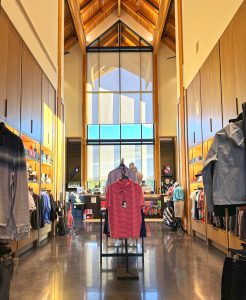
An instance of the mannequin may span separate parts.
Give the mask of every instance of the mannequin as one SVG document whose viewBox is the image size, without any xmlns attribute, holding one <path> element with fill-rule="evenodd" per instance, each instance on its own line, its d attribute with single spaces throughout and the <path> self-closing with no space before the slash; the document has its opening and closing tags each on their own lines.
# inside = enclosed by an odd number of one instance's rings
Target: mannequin
<svg viewBox="0 0 246 300">
<path fill-rule="evenodd" d="M 138 171 L 137 168 L 133 162 L 132 161 L 129 165 L 129 169 L 136 173 L 136 176 L 138 184 L 139 184 L 141 185 L 143 177 L 143 174 Z"/>
<path fill-rule="evenodd" d="M 178 228 L 180 231 L 184 231 L 183 227 L 182 226 L 181 218 L 183 217 L 184 213 L 184 191 L 181 185 L 177 182 L 175 182 L 174 185 L 173 196 L 174 208 L 175 216 L 177 219 Z"/>
</svg>

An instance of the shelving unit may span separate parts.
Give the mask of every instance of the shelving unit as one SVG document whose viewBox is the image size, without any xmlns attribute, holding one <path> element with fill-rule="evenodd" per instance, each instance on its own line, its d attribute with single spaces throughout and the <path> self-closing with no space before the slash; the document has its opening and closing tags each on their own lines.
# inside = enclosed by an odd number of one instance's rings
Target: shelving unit
<svg viewBox="0 0 246 300">
<path fill-rule="evenodd" d="M 246 242 L 239 239 L 239 237 L 228 230 L 219 228 L 214 226 L 207 223 L 207 217 L 205 223 L 203 223 L 199 220 L 195 220 L 191 218 L 191 230 L 194 235 L 204 240 L 207 244 L 211 244 L 215 247 L 224 252 L 226 252 L 228 247 L 237 249 L 241 248 L 241 243 Z M 205 159 L 211 146 L 213 141 L 213 136 L 201 143 L 195 146 L 189 150 L 189 178 L 190 194 L 199 187 L 203 187 L 203 182 L 195 180 L 196 176 L 195 175 L 202 171 L 204 159 Z M 205 204 L 205 214 L 207 214 L 207 209 Z"/>
<path fill-rule="evenodd" d="M 27 169 L 31 174 L 31 170 L 34 171 L 34 178 L 28 178 L 28 187 L 33 189 L 35 194 L 40 195 L 42 189 L 48 190 L 52 193 L 54 193 L 54 180 L 53 176 L 54 172 L 54 168 L 53 161 L 43 161 L 41 156 L 42 152 L 46 155 L 53 158 L 54 155 L 52 151 L 46 147 L 41 145 L 41 143 L 26 134 L 23 134 L 19 131 L 7 123 L 5 123 L 7 128 L 15 134 L 21 137 L 25 150 L 25 156 L 27 165 Z M 42 241 L 47 238 L 52 231 L 52 224 L 46 224 L 44 228 L 40 228 L 39 230 L 35 230 L 31 229 L 30 234 L 30 238 L 24 240 L 16 241 L 11 241 L 9 244 L 16 256 L 28 250 L 37 245 Z M 47 182 L 41 182 L 41 177 L 42 173 L 46 173 L 51 179 L 51 183 Z"/>
</svg>

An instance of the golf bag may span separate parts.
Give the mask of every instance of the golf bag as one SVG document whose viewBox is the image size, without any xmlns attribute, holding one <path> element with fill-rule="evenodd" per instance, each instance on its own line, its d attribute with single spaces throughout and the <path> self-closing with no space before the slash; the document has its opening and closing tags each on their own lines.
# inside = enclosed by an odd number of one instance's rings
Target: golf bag
<svg viewBox="0 0 246 300">
<path fill-rule="evenodd" d="M 177 224 L 174 212 L 173 202 L 172 201 L 168 201 L 167 203 L 167 207 L 163 212 L 163 220 L 164 224 L 172 230 L 176 230 L 177 228 Z"/>
</svg>

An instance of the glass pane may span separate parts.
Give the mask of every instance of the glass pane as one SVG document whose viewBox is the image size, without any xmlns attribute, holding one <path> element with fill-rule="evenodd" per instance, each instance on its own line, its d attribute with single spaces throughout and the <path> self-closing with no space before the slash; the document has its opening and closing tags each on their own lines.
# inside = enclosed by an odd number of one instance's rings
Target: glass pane
<svg viewBox="0 0 246 300">
<path fill-rule="evenodd" d="M 154 124 L 143 124 L 142 127 L 142 139 L 152 139 L 154 138 L 153 125 Z"/>
<path fill-rule="evenodd" d="M 153 123 L 153 94 L 151 93 L 142 93 L 141 98 L 141 122 L 144 123 Z"/>
<path fill-rule="evenodd" d="M 87 56 L 87 91 L 98 91 L 99 87 L 99 53 L 88 53 Z"/>
<path fill-rule="evenodd" d="M 121 91 L 140 91 L 140 52 L 128 52 L 126 53 L 120 53 L 120 61 L 121 67 L 120 65 L 121 75 Z"/>
<path fill-rule="evenodd" d="M 137 169 L 140 173 L 142 168 L 141 159 L 141 145 L 122 145 L 121 148 L 121 157 L 125 159 L 124 160 L 125 164 L 128 168 L 130 163 L 134 163 L 137 168 Z"/>
<path fill-rule="evenodd" d="M 99 125 L 88 125 L 88 129 L 87 138 L 90 139 L 99 139 Z"/>
<path fill-rule="evenodd" d="M 98 94 L 92 93 L 87 93 L 87 124 L 97 124 L 99 123 L 98 112 Z"/>
<path fill-rule="evenodd" d="M 141 125 L 139 124 L 122 124 L 121 127 L 121 138 L 124 139 L 141 139 Z"/>
<path fill-rule="evenodd" d="M 98 181 L 99 179 L 99 146 L 87 146 L 87 177 L 88 181 L 90 180 L 94 181 Z"/>
<path fill-rule="evenodd" d="M 141 52 L 141 87 L 142 91 L 152 91 L 153 89 L 153 56 L 152 52 Z"/>
<path fill-rule="evenodd" d="M 119 124 L 120 122 L 120 96 L 119 94 L 109 93 L 100 93 L 99 96 L 99 116 L 100 124 Z"/>
<path fill-rule="evenodd" d="M 100 65 L 100 91 L 119 91 L 119 54 L 118 52 L 114 53 L 110 52 L 112 53 L 100 53 L 100 59 L 99 57 Z"/>
<path fill-rule="evenodd" d="M 109 145 L 103 145 L 101 146 L 100 147 L 100 163 L 101 161 L 100 168 L 100 180 L 107 180 L 108 174 L 109 172 L 115 168 L 115 164 L 116 165 L 118 166 L 120 161 L 120 155 L 119 146 Z"/>
<path fill-rule="evenodd" d="M 142 148 L 142 166 L 143 180 L 153 180 L 154 178 L 154 149 L 153 145 L 143 145 Z"/>
<path fill-rule="evenodd" d="M 100 139 L 120 139 L 120 125 L 101 125 L 100 128 Z"/>
<path fill-rule="evenodd" d="M 121 97 L 121 123 L 140 123 L 140 94 L 136 93 L 132 94 L 122 94 Z"/>
</svg>

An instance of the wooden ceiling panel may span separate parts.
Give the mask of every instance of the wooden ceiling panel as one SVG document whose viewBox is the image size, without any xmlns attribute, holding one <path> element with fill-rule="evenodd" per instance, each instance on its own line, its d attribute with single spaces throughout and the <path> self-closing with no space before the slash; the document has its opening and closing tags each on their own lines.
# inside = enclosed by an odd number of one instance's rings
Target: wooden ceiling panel
<svg viewBox="0 0 246 300">
<path fill-rule="evenodd" d="M 174 0 L 94 0 L 65 0 L 64 25 L 64 32 L 65 46 L 66 50 L 73 46 L 78 39 L 76 31 L 83 35 L 79 40 L 81 45 L 81 43 L 91 31 L 116 10 L 120 11 L 123 10 L 138 22 L 154 36 L 153 42 L 156 50 L 157 49 L 160 38 L 173 50 L 175 46 L 175 19 Z M 135 45 L 139 45 L 139 41 L 126 26 L 122 31 L 121 37 L 122 45 L 128 46 Z M 119 38 L 116 32 L 111 31 L 108 35 L 107 33 L 100 42 L 101 46 L 118 46 Z M 71 2 L 74 2 L 74 7 L 78 7 L 78 12 L 73 13 L 73 18 L 67 1 L 71 4 Z M 163 9 L 167 9 L 169 7 L 168 15 Z M 74 17 L 76 17 L 76 26 L 74 26 Z M 78 22 L 77 16 L 80 15 L 80 22 Z M 171 1 L 170 7 L 166 4 Z M 164 25 L 164 30 L 162 31 Z"/>
<path fill-rule="evenodd" d="M 153 34 L 155 30 L 155 24 L 146 17 L 140 10 L 141 4 L 137 5 L 137 2 L 128 0 L 121 0 L 121 5 L 122 9 L 128 13 L 130 15 L 144 27 L 150 32 Z"/>
<path fill-rule="evenodd" d="M 106 4 L 101 7 L 100 10 L 95 13 L 93 17 L 89 18 L 87 22 L 84 23 L 84 30 L 86 35 L 105 19 L 116 9 L 117 9 L 117 4 L 118 6 L 117 0 L 112 0 L 110 1 L 105 1 Z M 82 15 L 82 19 L 84 18 Z"/>
<path fill-rule="evenodd" d="M 78 39 L 75 27 L 73 21 L 71 13 L 67 1 L 65 1 L 64 8 L 64 51 L 65 53 L 69 52 L 72 47 L 78 42 Z"/>
<path fill-rule="evenodd" d="M 162 35 L 162 40 L 166 46 L 167 46 L 172 50 L 175 52 L 176 45 L 176 41 L 175 22 L 175 7 L 174 0 L 171 0 L 171 1 L 168 13 L 167 18 Z"/>
<path fill-rule="evenodd" d="M 101 9 L 101 1 L 99 0 L 93 0 L 88 3 L 90 4 L 85 5 L 80 11 L 81 16 L 82 18 L 83 24 L 85 24 L 97 14 Z"/>
</svg>

